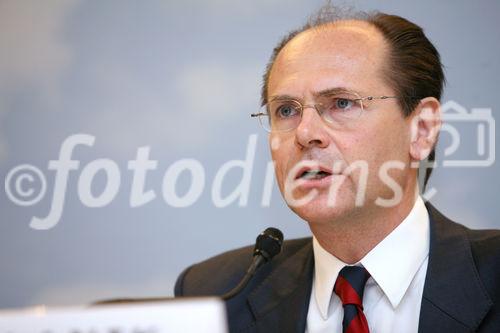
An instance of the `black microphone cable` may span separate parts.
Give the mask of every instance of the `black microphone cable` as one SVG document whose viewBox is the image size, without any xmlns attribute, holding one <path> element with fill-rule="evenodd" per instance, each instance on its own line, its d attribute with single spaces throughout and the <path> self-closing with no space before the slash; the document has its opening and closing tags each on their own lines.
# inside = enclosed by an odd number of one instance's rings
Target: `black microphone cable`
<svg viewBox="0 0 500 333">
<path fill-rule="evenodd" d="M 253 260 L 241 281 L 231 290 L 221 296 L 222 299 L 227 301 L 235 296 L 243 290 L 257 270 L 261 265 L 269 261 L 282 250 L 283 238 L 283 234 L 279 229 L 273 228 L 267 228 L 257 237 L 253 255 Z"/>
</svg>

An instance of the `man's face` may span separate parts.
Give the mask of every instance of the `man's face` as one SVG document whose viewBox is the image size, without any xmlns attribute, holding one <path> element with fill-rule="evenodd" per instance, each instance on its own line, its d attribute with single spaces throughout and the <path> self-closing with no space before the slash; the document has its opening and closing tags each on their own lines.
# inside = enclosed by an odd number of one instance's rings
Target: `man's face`
<svg viewBox="0 0 500 333">
<path fill-rule="evenodd" d="M 397 99 L 367 101 L 364 105 L 364 110 L 358 118 L 341 128 L 325 122 L 313 107 L 304 108 L 301 121 L 297 128 L 287 132 L 271 133 L 269 139 L 279 187 L 289 205 L 297 214 L 310 223 L 330 223 L 345 217 L 366 213 L 378 206 L 374 203 L 377 196 L 389 200 L 395 194 L 379 176 L 379 171 L 386 161 L 400 161 L 406 166 L 403 170 L 393 169 L 387 173 L 399 184 L 404 187 L 410 176 L 409 169 L 410 119 L 404 118 Z M 319 92 L 335 88 L 342 88 L 356 92 L 361 96 L 394 96 L 394 92 L 384 80 L 382 70 L 388 55 L 388 45 L 379 31 L 364 22 L 347 21 L 325 29 L 308 31 L 300 34 L 287 44 L 279 54 L 272 68 L 268 85 L 268 100 L 280 96 L 290 96 L 308 106 L 315 104 Z M 356 197 L 366 184 L 363 206 L 356 205 Z M 312 190 L 315 196 L 301 203 Z M 316 176 L 314 170 L 323 171 Z M 350 173 L 348 166 L 355 168 Z M 361 164 L 367 167 L 363 172 Z M 354 167 L 360 161 L 359 168 Z"/>
</svg>

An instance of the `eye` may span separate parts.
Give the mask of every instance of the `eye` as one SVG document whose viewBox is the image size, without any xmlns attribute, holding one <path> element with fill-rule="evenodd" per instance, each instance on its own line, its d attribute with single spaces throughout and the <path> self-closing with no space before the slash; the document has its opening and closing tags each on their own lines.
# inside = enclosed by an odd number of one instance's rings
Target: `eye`
<svg viewBox="0 0 500 333">
<path fill-rule="evenodd" d="M 354 100 L 346 98 L 336 98 L 334 101 L 334 107 L 339 109 L 342 110 L 347 110 L 354 106 Z"/>
<path fill-rule="evenodd" d="M 286 104 L 288 105 L 283 105 L 279 106 L 276 110 L 276 116 L 280 118 L 289 118 L 297 115 L 299 113 L 298 112 L 297 108 L 292 105 Z"/>
</svg>

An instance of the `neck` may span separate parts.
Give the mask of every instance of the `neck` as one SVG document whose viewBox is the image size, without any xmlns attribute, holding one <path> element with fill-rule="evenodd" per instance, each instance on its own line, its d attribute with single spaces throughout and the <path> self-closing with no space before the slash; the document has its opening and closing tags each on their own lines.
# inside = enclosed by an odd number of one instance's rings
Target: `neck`
<svg viewBox="0 0 500 333">
<path fill-rule="evenodd" d="M 363 210 L 335 220 L 327 224 L 319 224 L 309 223 L 312 232 L 322 247 L 331 254 L 348 264 L 353 264 L 358 262 L 371 250 L 396 228 L 409 214 L 413 207 L 418 194 L 416 184 L 413 186 L 408 186 L 400 203 L 392 207 L 382 207 L 375 205 L 369 208 L 363 208 Z"/>
</svg>

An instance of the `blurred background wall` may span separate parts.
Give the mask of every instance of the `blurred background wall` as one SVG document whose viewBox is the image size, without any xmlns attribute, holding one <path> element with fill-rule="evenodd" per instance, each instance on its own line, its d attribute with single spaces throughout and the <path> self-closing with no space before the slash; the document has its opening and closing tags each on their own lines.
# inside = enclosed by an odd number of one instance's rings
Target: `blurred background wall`
<svg viewBox="0 0 500 333">
<path fill-rule="evenodd" d="M 261 76 L 273 46 L 286 32 L 302 24 L 323 2 L 319 0 L 185 1 L 81 1 L 72 0 L 28 1 L 0 0 L 0 175 L 3 181 L 17 165 L 29 164 L 42 171 L 46 179 L 46 193 L 37 204 L 22 206 L 11 200 L 3 186 L 0 196 L 0 307 L 19 307 L 43 303 L 50 305 L 84 304 L 97 299 L 125 296 L 170 296 L 176 277 L 187 265 L 229 249 L 253 243 L 256 235 L 268 225 L 283 229 L 286 239 L 310 235 L 307 226 L 284 205 L 277 188 L 273 189 L 268 206 L 262 204 L 266 170 L 269 157 L 266 134 L 249 114 L 258 110 Z M 376 9 L 401 15 L 421 25 L 442 54 L 448 81 L 443 100 L 456 113 L 470 112 L 472 108 L 492 108 L 494 118 L 499 110 L 500 65 L 499 61 L 500 1 L 376 1 L 347 1 L 361 11 Z M 428 187 L 435 190 L 431 201 L 449 217 L 474 228 L 499 228 L 498 189 L 500 185 L 499 165 L 495 163 L 488 167 L 450 167 L 436 169 Z M 79 169 L 70 171 L 61 220 L 47 231 L 30 228 L 31 217 L 45 218 L 50 211 L 56 171 L 48 169 L 49 161 L 58 159 L 61 144 L 69 137 L 78 133 L 94 136 L 94 146 L 78 145 L 71 156 L 80 162 Z M 244 159 L 253 133 L 257 140 L 247 204 L 240 206 L 237 199 L 226 207 L 215 207 L 211 190 L 216 173 L 225 162 Z M 204 188 L 199 198 L 189 207 L 179 208 L 167 203 L 162 196 L 162 180 L 167 169 L 182 158 L 198 160 L 205 171 Z M 117 165 L 120 173 L 119 192 L 107 206 L 87 208 L 78 197 L 78 181 L 84 167 L 95 159 L 109 159 Z M 139 147 L 149 147 L 149 159 L 157 161 L 156 169 L 148 172 L 144 190 L 154 190 L 156 197 L 147 203 L 133 209 L 129 202 L 133 176 L 127 162 L 135 159 Z M 457 124 L 461 143 L 450 159 L 487 160 L 496 140 L 486 142 L 486 151 L 477 155 L 478 123 L 473 120 Z M 241 180 L 242 172 L 236 168 L 229 172 L 223 183 L 222 194 L 227 197 Z M 106 188 L 106 174 L 99 171 L 92 182 L 92 192 L 96 196 Z M 33 195 L 28 189 L 40 190 L 42 183 L 34 178 L 25 178 L 21 185 L 25 196 Z M 437 157 L 442 160 L 454 138 L 446 133 L 441 136 Z M 190 173 L 182 173 L 176 181 L 178 194 L 186 193 L 190 186 Z M 491 129 L 490 121 L 481 131 Z"/>
</svg>

